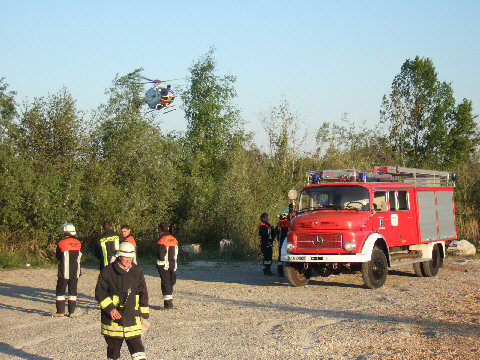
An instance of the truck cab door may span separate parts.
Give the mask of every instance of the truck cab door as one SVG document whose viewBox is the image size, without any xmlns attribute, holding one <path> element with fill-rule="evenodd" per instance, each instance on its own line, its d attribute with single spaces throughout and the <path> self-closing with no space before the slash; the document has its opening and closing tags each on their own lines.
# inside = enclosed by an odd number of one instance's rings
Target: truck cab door
<svg viewBox="0 0 480 360">
<path fill-rule="evenodd" d="M 396 200 L 396 212 L 398 219 L 398 228 L 397 230 L 398 234 L 395 238 L 396 245 L 400 246 L 404 245 L 408 245 L 417 242 L 416 227 L 414 224 L 414 218 L 413 211 L 410 205 L 410 200 L 413 194 L 412 190 L 398 190 L 395 192 Z"/>
<path fill-rule="evenodd" d="M 391 233 L 390 216 L 388 209 L 387 196 L 387 192 L 384 190 L 375 190 L 373 193 L 372 205 L 374 214 L 373 215 L 373 230 L 383 235 L 388 244 L 391 238 L 390 233 Z"/>
</svg>

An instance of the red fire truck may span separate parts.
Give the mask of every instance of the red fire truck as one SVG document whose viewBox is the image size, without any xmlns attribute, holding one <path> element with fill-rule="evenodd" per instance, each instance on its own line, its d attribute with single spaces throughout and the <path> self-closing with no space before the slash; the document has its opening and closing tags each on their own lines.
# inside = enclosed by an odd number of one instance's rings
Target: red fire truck
<svg viewBox="0 0 480 360">
<path fill-rule="evenodd" d="M 360 271 L 366 288 L 378 288 L 384 285 L 389 268 L 411 264 L 417 276 L 436 276 L 446 254 L 446 243 L 457 238 L 454 199 L 455 173 L 390 166 L 374 167 L 374 173 L 358 172 L 354 170 L 327 170 L 307 173 L 308 185 L 302 189 L 296 205 L 297 191 L 289 191 L 289 197 L 294 203 L 294 214 L 285 244 L 281 251 L 285 274 L 291 286 L 302 286 L 307 284 L 313 272 L 325 277 L 335 273 Z"/>
</svg>

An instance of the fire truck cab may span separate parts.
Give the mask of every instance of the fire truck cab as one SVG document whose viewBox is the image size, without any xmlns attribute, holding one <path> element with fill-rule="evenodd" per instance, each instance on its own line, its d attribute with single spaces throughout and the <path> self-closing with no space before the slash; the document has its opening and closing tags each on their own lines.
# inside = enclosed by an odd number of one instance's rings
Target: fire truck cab
<svg viewBox="0 0 480 360">
<path fill-rule="evenodd" d="M 416 275 L 428 277 L 436 276 L 446 254 L 446 243 L 457 238 L 454 201 L 455 173 L 401 167 L 385 166 L 375 167 L 373 173 L 358 172 L 354 169 L 314 171 L 307 173 L 308 185 L 301 190 L 297 203 L 293 206 L 294 212 L 285 244 L 281 251 L 285 275 L 292 286 L 305 286 L 314 272 L 321 276 L 328 276 L 333 273 L 360 271 L 366 288 L 378 288 L 384 285 L 389 268 L 411 264 Z"/>
</svg>

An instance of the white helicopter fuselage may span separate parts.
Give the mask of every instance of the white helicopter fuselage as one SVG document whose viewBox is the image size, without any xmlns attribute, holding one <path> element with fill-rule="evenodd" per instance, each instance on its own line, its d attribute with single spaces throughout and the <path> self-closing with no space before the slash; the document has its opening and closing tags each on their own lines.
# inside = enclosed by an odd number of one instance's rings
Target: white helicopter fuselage
<svg viewBox="0 0 480 360">
<path fill-rule="evenodd" d="M 171 90 L 161 86 L 157 85 L 154 87 L 149 89 L 145 94 L 146 98 L 146 102 L 151 109 L 157 109 L 157 110 L 162 108 L 171 106 L 175 96 Z"/>
</svg>

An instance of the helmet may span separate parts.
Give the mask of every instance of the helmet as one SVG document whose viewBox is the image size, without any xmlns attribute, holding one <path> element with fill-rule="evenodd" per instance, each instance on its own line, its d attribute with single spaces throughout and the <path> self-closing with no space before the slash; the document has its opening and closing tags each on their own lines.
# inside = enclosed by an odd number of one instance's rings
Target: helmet
<svg viewBox="0 0 480 360">
<path fill-rule="evenodd" d="M 64 224 L 63 224 L 61 228 L 64 233 L 67 233 L 73 236 L 77 235 L 76 234 L 76 231 L 74 225 L 72 223 L 68 222 Z"/>
<path fill-rule="evenodd" d="M 131 257 L 131 258 L 135 257 L 135 249 L 134 245 L 129 242 L 125 241 L 119 245 L 119 249 L 117 250 L 116 255 L 117 257 L 121 256 L 126 257 Z"/>
<path fill-rule="evenodd" d="M 283 207 L 281 210 L 280 215 L 280 219 L 283 220 L 287 219 L 289 212 L 289 211 L 288 207 Z"/>
</svg>

